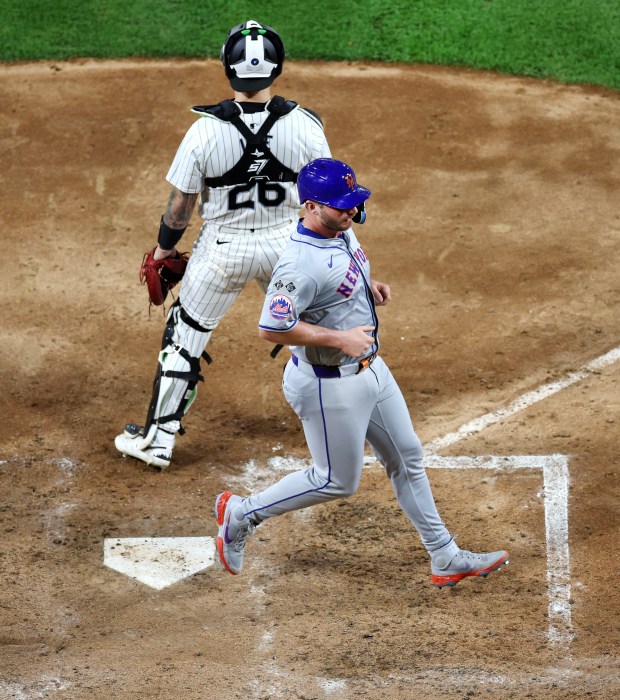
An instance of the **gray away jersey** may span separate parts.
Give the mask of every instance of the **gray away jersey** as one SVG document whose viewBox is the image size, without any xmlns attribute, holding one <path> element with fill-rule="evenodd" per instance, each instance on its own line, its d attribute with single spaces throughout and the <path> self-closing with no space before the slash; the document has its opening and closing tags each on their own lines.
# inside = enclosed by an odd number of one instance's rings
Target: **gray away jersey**
<svg viewBox="0 0 620 700">
<path fill-rule="evenodd" d="M 283 332 L 293 329 L 299 320 L 315 325 L 338 330 L 344 330 L 359 326 L 375 326 L 374 336 L 375 342 L 364 356 L 369 356 L 378 350 L 378 323 L 373 296 L 370 287 L 370 271 L 369 262 L 351 228 L 336 238 L 326 238 L 305 228 L 301 220 L 274 269 L 272 279 L 268 288 L 259 324 L 260 328 L 267 331 Z M 303 346 L 290 346 L 291 351 L 299 358 L 313 364 L 333 366 L 357 363 L 360 358 L 354 358 L 334 348 Z"/>
<path fill-rule="evenodd" d="M 190 194 L 202 193 L 200 213 L 202 218 L 214 224 L 243 230 L 276 227 L 288 221 L 294 222 L 298 218 L 300 207 L 295 182 L 268 182 L 259 175 L 264 162 L 257 148 L 256 159 L 248 171 L 247 184 L 210 188 L 205 186 L 205 178 L 220 177 L 233 168 L 243 155 L 245 143 L 238 129 L 230 122 L 221 120 L 210 114 L 205 114 L 190 127 L 180 145 L 165 179 L 178 190 Z M 332 157 L 321 124 L 317 117 L 298 106 L 289 113 L 277 120 L 269 132 L 267 143 L 272 153 L 281 163 L 297 173 L 309 162 L 317 158 Z M 241 119 L 256 134 L 269 114 L 266 108 L 258 112 L 240 112 Z"/>
</svg>

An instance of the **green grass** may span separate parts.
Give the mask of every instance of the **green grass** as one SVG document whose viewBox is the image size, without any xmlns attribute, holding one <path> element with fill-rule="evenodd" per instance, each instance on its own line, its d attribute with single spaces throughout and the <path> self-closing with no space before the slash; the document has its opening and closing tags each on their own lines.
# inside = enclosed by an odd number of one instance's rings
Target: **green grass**
<svg viewBox="0 0 620 700">
<path fill-rule="evenodd" d="M 84 57 L 113 58 L 140 56 L 169 57 L 217 57 L 229 27 L 248 18 L 271 24 L 282 34 L 290 59 L 365 60 L 393 62 L 414 62 L 462 66 L 574 83 L 589 83 L 620 89 L 620 0 L 337 0 L 255 0 L 47 0 L 0 0 L 0 61 L 59 60 Z"/>
</svg>

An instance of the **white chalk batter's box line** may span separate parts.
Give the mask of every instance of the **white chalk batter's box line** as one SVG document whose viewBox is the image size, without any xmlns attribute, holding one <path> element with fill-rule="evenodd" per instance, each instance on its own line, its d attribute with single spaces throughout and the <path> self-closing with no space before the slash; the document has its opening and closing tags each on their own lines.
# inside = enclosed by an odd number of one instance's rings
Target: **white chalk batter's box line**
<svg viewBox="0 0 620 700">
<path fill-rule="evenodd" d="M 548 615 L 549 622 L 548 639 L 552 642 L 566 643 L 572 640 L 570 562 L 568 535 L 568 514 L 569 480 L 568 459 L 565 455 L 525 456 L 480 456 L 476 457 L 456 456 L 446 457 L 428 453 L 424 459 L 424 468 L 449 469 L 485 469 L 495 471 L 538 470 L 542 471 L 547 557 Z M 259 467 L 253 459 L 249 462 L 240 481 L 251 490 L 257 480 L 276 471 L 287 472 L 310 467 L 313 460 L 281 457 L 274 457 L 267 460 L 266 470 Z M 364 468 L 372 468 L 380 463 L 372 456 L 367 454 L 364 458 Z"/>
<path fill-rule="evenodd" d="M 573 638 L 570 602 L 571 592 L 568 516 L 569 481 L 568 459 L 565 455 L 521 456 L 445 457 L 434 455 L 427 455 L 424 465 L 428 468 L 472 469 L 489 469 L 495 471 L 513 471 L 523 469 L 538 469 L 542 470 L 543 484 L 547 561 L 548 611 L 549 628 L 548 637 L 551 642 L 565 643 Z"/>
<path fill-rule="evenodd" d="M 568 459 L 565 455 L 501 457 L 442 457 L 435 455 L 438 451 L 474 435 L 579 382 L 620 361 L 620 345 L 589 362 L 576 371 L 569 372 L 561 379 L 545 384 L 513 401 L 505 408 L 490 412 L 463 425 L 455 431 L 433 440 L 424 446 L 426 454 L 425 466 L 440 468 L 483 468 L 508 471 L 526 468 L 538 468 L 542 470 L 543 478 L 547 555 L 547 576 L 549 600 L 549 640 L 562 643 L 572 639 L 570 563 L 568 536 L 568 506 L 569 484 Z"/>
<path fill-rule="evenodd" d="M 439 450 L 480 432 L 491 425 L 495 424 L 556 393 L 620 360 L 620 346 L 560 379 L 542 386 L 522 396 L 504 408 L 470 421 L 455 431 L 423 445 L 426 453 L 425 466 L 430 468 L 487 469 L 498 471 L 513 471 L 519 469 L 538 469 L 542 471 L 546 529 L 549 641 L 564 643 L 573 639 L 570 603 L 570 561 L 568 539 L 568 458 L 563 455 L 531 456 L 442 457 L 436 454 Z M 118 547 L 122 549 L 114 556 L 121 564 L 107 563 L 104 555 L 104 564 L 155 587 L 162 588 L 212 564 L 214 555 L 213 538 L 140 538 L 139 543 L 121 538 L 104 542 L 104 549 L 109 554 Z M 267 473 L 302 469 L 310 465 L 310 460 L 273 457 L 266 462 Z M 251 459 L 245 466 L 242 477 L 236 481 L 251 488 L 264 478 L 266 469 Z M 182 547 L 187 548 L 186 557 L 177 562 L 176 571 L 172 571 L 162 552 L 178 560 Z M 132 544 L 154 550 L 145 560 L 130 549 Z M 373 457 L 367 456 L 364 461 L 366 467 L 377 462 Z M 142 571 L 132 571 L 126 567 L 135 565 Z M 154 578 L 151 564 L 156 565 Z"/>
</svg>

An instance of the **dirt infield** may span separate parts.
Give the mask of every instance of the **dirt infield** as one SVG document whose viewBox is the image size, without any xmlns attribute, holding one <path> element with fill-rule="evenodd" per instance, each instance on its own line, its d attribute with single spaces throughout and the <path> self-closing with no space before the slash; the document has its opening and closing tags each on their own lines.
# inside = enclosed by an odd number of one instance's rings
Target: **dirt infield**
<svg viewBox="0 0 620 700">
<path fill-rule="evenodd" d="M 225 486 L 244 494 L 307 459 L 303 435 L 279 388 L 285 352 L 274 361 L 255 331 L 262 299 L 257 288 L 248 288 L 214 335 L 208 351 L 214 358 L 167 473 L 118 456 L 112 441 L 126 421 L 144 418 L 163 327 L 162 311 L 150 312 L 137 273 L 144 251 L 153 245 L 169 189 L 164 177 L 177 145 L 195 116 L 187 108 L 229 96 L 219 62 L 95 62 L 1 66 L 0 87 L 2 348 L 1 495 L 0 698 L 96 698 L 372 700 L 426 698 L 610 698 L 620 694 L 618 565 L 620 396 L 620 96 L 615 92 L 432 67 L 288 63 L 275 91 L 316 110 L 323 117 L 334 155 L 353 164 L 361 182 L 373 189 L 367 223 L 357 230 L 378 279 L 391 283 L 394 301 L 382 311 L 382 355 L 399 381 L 430 459 L 430 477 L 441 514 L 465 549 L 509 548 L 511 565 L 485 579 L 464 581 L 452 590 L 431 587 L 429 561 L 378 464 L 369 459 L 359 491 L 352 498 L 269 521 L 249 540 L 245 570 L 235 578 L 214 565 L 159 591 L 103 565 L 104 541 L 114 538 L 214 536 L 213 498 Z M 185 236 L 187 250 L 199 228 L 196 220 Z"/>
</svg>

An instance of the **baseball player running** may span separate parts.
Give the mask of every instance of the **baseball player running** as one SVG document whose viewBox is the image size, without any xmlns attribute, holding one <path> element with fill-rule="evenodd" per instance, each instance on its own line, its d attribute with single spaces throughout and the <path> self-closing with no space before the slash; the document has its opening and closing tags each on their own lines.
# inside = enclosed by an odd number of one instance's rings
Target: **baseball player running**
<svg viewBox="0 0 620 700">
<path fill-rule="evenodd" d="M 366 440 L 385 469 L 400 505 L 417 530 L 431 560 L 432 583 L 439 587 L 452 586 L 467 576 L 484 576 L 508 563 L 507 551 L 479 554 L 459 549 L 438 513 L 423 464 L 422 445 L 413 427 L 405 400 L 387 365 L 379 355 L 379 321 L 375 308 L 390 302 L 390 286 L 371 279 L 369 262 L 351 227 L 372 192 L 358 184 L 353 170 L 342 161 L 320 158 L 306 165 L 299 174 L 297 184 L 301 203 L 305 203 L 306 211 L 272 274 L 259 324 L 259 336 L 268 341 L 289 344 L 292 355 L 283 374 L 283 394 L 301 420 L 314 466 L 288 475 L 262 492 L 243 498 L 228 491 L 218 494 L 214 507 L 218 530 L 217 547 L 220 560 L 229 573 L 236 574 L 242 569 L 246 537 L 267 518 L 353 494 L 360 484 Z"/>
<path fill-rule="evenodd" d="M 176 247 L 190 221 L 200 195 L 200 215 L 205 221 L 193 249 L 182 281 L 178 300 L 169 310 L 150 404 L 144 426 L 129 422 L 114 443 L 120 452 L 163 470 L 170 464 L 177 433 L 183 434 L 181 420 L 195 399 L 200 373 L 200 358 L 211 361 L 204 351 L 212 333 L 245 286 L 255 278 L 265 292 L 274 265 L 283 250 L 300 212 L 295 185 L 300 169 L 311 160 L 330 155 L 321 120 L 315 113 L 279 96 L 271 97 L 271 84 L 281 74 L 285 56 L 284 44 L 275 29 L 251 20 L 232 28 L 220 54 L 235 97 L 213 106 L 193 107 L 201 118 L 190 127 L 180 145 L 166 177 L 173 187 L 161 223 L 154 258 L 177 257 Z"/>
</svg>

